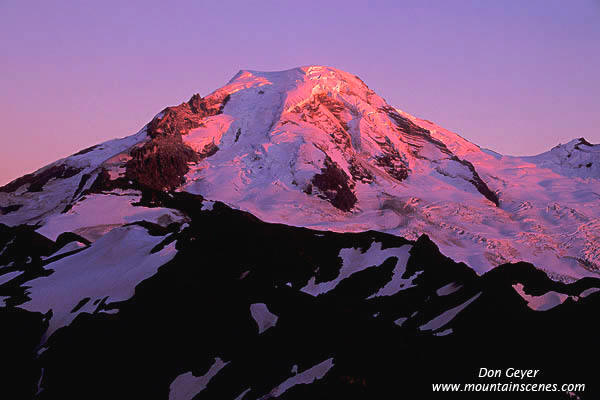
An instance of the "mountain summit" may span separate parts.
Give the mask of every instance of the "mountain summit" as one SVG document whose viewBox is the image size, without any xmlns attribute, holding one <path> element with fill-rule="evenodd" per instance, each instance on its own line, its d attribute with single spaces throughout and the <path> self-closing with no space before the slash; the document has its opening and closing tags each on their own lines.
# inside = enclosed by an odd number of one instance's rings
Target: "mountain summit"
<svg viewBox="0 0 600 400">
<path fill-rule="evenodd" d="M 311 66 L 279 72 L 240 71 L 228 84 L 205 97 L 198 95 L 179 105 L 165 108 L 135 135 L 95 145 L 0 187 L 0 373 L 2 398 L 47 400 L 85 397 L 92 399 L 231 399 L 242 400 L 331 398 L 339 399 L 429 398 L 437 382 L 491 382 L 475 377 L 476 368 L 508 366 L 540 368 L 548 387 L 540 399 L 597 398 L 596 371 L 577 361 L 583 355 L 596 360 L 596 319 L 600 305 L 599 251 L 599 147 L 580 138 L 533 157 L 511 157 L 480 148 L 454 133 L 388 105 L 357 77 L 329 67 Z M 510 391 L 535 382 L 506 376 L 497 378 Z M 589 382 L 588 386 L 560 385 L 556 382 Z"/>
<path fill-rule="evenodd" d="M 162 193 L 198 195 L 207 201 L 220 201 L 268 221 L 342 232 L 372 230 L 390 232 L 413 240 L 426 232 L 448 256 L 466 262 L 480 273 L 505 262 L 530 261 L 551 273 L 555 279 L 570 280 L 597 274 L 600 263 L 600 248 L 596 245 L 599 225 L 598 175 L 600 147 L 579 139 L 535 157 L 509 157 L 482 149 L 454 133 L 390 106 L 355 75 L 329 67 L 309 66 L 278 72 L 239 71 L 225 86 L 204 97 L 195 94 L 188 102 L 162 110 L 136 135 L 96 145 L 0 187 L 1 222 L 9 225 L 38 224 L 38 232 L 52 239 L 68 230 L 94 241 L 113 228 L 142 218 L 166 225 L 186 218 L 165 204 Z"/>
</svg>

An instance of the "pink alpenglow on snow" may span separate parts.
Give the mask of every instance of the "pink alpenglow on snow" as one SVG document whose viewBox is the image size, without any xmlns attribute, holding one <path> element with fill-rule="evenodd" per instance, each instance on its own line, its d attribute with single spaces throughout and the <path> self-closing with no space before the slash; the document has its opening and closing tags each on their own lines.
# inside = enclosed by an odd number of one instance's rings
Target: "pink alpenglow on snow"
<svg viewBox="0 0 600 400">
<path fill-rule="evenodd" d="M 175 211 L 138 202 L 144 187 L 202 196 L 207 209 L 217 200 L 250 213 L 265 221 L 343 232 L 378 230 L 413 239 L 427 233 L 448 257 L 465 262 L 480 274 L 506 262 L 528 261 L 547 271 L 553 279 L 568 281 L 595 275 L 600 265 L 599 229 L 600 147 L 580 137 L 533 157 L 507 156 L 481 148 L 453 132 L 393 107 L 354 75 L 335 68 L 313 65 L 278 72 L 240 71 L 226 85 L 203 98 L 195 94 L 189 102 L 163 110 L 135 135 L 107 142 L 54 163 L 0 189 L 0 201 L 6 211 L 0 221 L 7 224 L 34 223 L 41 227 L 37 231 L 53 239 L 60 231 L 74 231 L 93 241 L 120 225 L 146 219 L 165 227 L 173 222 L 184 223 L 186 217 Z M 318 293 L 328 292 L 336 282 L 310 283 L 302 290 Z M 44 202 L 37 201 L 38 190 L 45 194 Z M 343 266 L 351 273 L 352 260 Z M 411 283 L 400 279 L 397 286 Z"/>
</svg>

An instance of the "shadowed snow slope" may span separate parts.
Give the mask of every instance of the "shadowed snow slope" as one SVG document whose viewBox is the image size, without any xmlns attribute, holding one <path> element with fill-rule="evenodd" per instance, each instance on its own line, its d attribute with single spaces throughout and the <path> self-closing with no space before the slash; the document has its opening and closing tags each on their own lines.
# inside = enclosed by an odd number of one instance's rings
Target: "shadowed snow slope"
<svg viewBox="0 0 600 400">
<path fill-rule="evenodd" d="M 39 232 L 53 239 L 62 231 L 72 231 L 92 241 L 119 225 L 146 219 L 164 227 L 185 222 L 185 217 L 164 204 L 173 193 L 196 195 L 250 212 L 265 221 L 342 232 L 355 232 L 373 229 L 413 239 L 427 233 L 449 257 L 465 262 L 481 274 L 505 262 L 532 261 L 557 280 L 570 281 L 586 276 L 596 276 L 600 265 L 600 249 L 597 238 L 600 231 L 600 148 L 580 138 L 535 157 L 510 157 L 483 150 L 454 133 L 392 107 L 354 75 L 329 67 L 309 66 L 278 72 L 240 71 L 228 84 L 203 98 L 195 94 L 188 102 L 164 109 L 136 135 L 98 145 L 18 179 L 0 189 L 1 222 L 12 226 L 25 223 L 40 225 Z"/>
</svg>

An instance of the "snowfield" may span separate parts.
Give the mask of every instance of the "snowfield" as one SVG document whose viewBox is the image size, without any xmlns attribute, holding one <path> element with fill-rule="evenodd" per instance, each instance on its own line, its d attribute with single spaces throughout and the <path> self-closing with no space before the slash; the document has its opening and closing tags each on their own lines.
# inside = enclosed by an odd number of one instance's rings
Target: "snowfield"
<svg viewBox="0 0 600 400">
<path fill-rule="evenodd" d="M 125 300 L 131 297 L 137 284 L 156 273 L 157 269 L 175 256 L 176 252 L 174 243 L 169 244 L 159 251 L 151 254 L 152 249 L 163 240 L 164 236 L 150 236 L 144 227 L 137 226 L 128 226 L 114 229 L 93 243 L 89 248 L 49 264 L 45 267 L 55 271 L 47 277 L 41 277 L 27 282 L 27 294 L 31 299 L 20 306 L 25 309 L 45 313 L 52 309 L 52 316 L 46 336 L 50 336 L 55 330 L 70 323 L 80 312 L 115 312 L 119 309 L 103 310 L 112 303 Z"/>
</svg>

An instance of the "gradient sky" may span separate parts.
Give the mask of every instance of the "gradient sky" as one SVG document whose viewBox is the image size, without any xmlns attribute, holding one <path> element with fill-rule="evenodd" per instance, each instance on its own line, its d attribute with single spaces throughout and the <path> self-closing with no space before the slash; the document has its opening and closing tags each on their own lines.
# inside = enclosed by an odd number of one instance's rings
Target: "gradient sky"
<svg viewBox="0 0 600 400">
<path fill-rule="evenodd" d="M 99 1 L 95 2 L 0 0 L 0 137 L 0 184 L 96 143 L 135 133 L 165 106 L 179 104 L 197 92 L 204 95 L 225 84 L 239 69 L 280 70 L 311 64 L 330 65 L 356 74 L 391 104 L 454 131 L 477 144 L 505 154 L 536 154 L 576 137 L 585 136 L 590 142 L 600 142 L 600 0 L 430 1 L 308 1 Z"/>
</svg>

